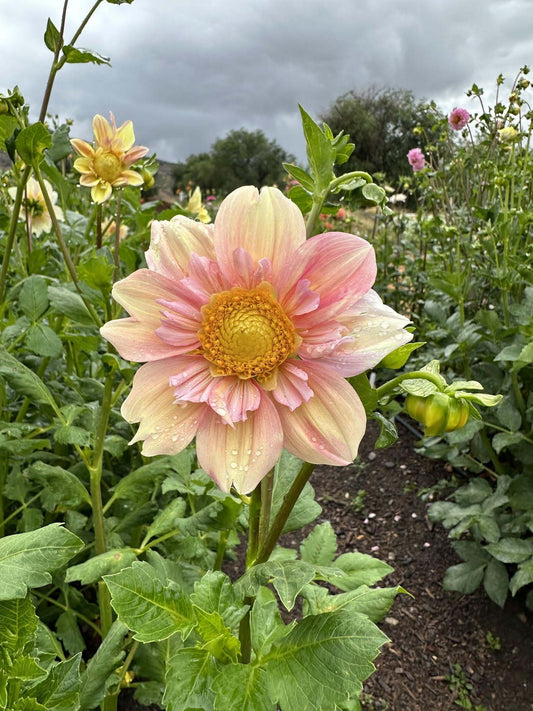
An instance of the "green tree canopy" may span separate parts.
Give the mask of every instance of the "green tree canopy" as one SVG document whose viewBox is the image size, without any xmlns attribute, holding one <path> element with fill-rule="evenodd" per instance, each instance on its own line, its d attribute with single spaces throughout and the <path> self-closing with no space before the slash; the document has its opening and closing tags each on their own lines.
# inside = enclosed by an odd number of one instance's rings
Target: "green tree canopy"
<svg viewBox="0 0 533 711">
<path fill-rule="evenodd" d="M 242 129 L 230 131 L 226 137 L 216 140 L 209 153 L 203 153 L 189 156 L 186 161 L 177 165 L 173 171 L 177 186 L 184 188 L 190 181 L 205 191 L 214 191 L 225 194 L 242 185 L 254 185 L 258 187 L 280 183 L 284 180 L 285 172 L 281 164 L 295 159 L 273 140 L 268 139 L 262 130 L 250 131 Z"/>
<path fill-rule="evenodd" d="M 414 147 L 421 147 L 420 140 L 412 131 L 419 124 L 432 137 L 435 120 L 435 111 L 428 113 L 425 101 L 417 101 L 412 92 L 402 89 L 382 89 L 372 88 L 360 94 L 352 90 L 339 97 L 321 117 L 331 128 L 335 135 L 342 130 L 349 134 L 355 148 L 349 160 L 344 166 L 344 171 L 363 170 L 371 174 L 384 173 L 389 181 L 396 182 L 399 176 L 409 174 L 410 170 L 406 156 L 407 152 Z"/>
</svg>

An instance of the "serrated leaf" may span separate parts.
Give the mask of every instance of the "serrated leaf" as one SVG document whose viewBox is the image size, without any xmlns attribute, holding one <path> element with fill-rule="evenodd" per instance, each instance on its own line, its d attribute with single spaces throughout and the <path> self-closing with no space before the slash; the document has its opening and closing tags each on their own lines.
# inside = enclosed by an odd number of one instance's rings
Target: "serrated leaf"
<svg viewBox="0 0 533 711">
<path fill-rule="evenodd" d="M 217 612 L 222 618 L 225 624 L 232 630 L 236 627 L 248 609 L 248 606 L 243 605 L 227 575 L 219 571 L 208 571 L 194 586 L 194 591 L 191 596 L 191 602 L 196 606 L 207 612 Z"/>
<path fill-rule="evenodd" d="M 75 508 L 85 503 L 91 505 L 90 494 L 82 483 L 73 473 L 58 466 L 52 466 L 42 462 L 36 462 L 29 467 L 29 477 L 43 486 L 41 497 L 44 508 L 49 511 L 53 511 L 60 504 L 69 508 Z"/>
<path fill-rule="evenodd" d="M 257 656 L 264 655 L 269 651 L 273 643 L 277 642 L 287 634 L 293 625 L 285 625 L 282 620 L 279 610 L 277 599 L 272 591 L 268 588 L 261 586 L 256 593 L 256 598 L 250 614 L 250 624 L 252 644 L 253 649 Z"/>
<path fill-rule="evenodd" d="M 88 310 L 79 294 L 70 291 L 67 287 L 59 286 L 48 286 L 48 295 L 52 306 L 56 312 L 67 317 L 73 321 L 85 325 L 93 325 L 93 321 Z"/>
<path fill-rule="evenodd" d="M 30 369 L 25 366 L 3 348 L 0 348 L 0 376 L 4 378 L 14 390 L 30 398 L 34 403 L 47 404 L 52 406 L 55 412 L 58 410 L 55 401 L 50 392 L 39 377 Z"/>
<path fill-rule="evenodd" d="M 215 711 L 226 711 L 230 709 L 239 709 L 239 711 L 273 711 L 274 707 L 264 669 L 248 664 L 231 664 L 223 667 L 213 683 L 213 689 L 215 693 Z"/>
<path fill-rule="evenodd" d="M 293 164 L 284 163 L 283 166 L 287 172 L 301 184 L 303 188 L 313 194 L 314 186 L 314 182 L 311 176 L 304 170 Z"/>
<path fill-rule="evenodd" d="M 113 607 L 119 618 L 135 633 L 134 638 L 142 642 L 162 641 L 178 631 L 185 640 L 197 623 L 190 600 L 184 593 L 173 587 L 163 585 L 151 565 L 145 562 L 134 562 L 132 566 L 114 575 L 103 577 L 111 594 Z"/>
<path fill-rule="evenodd" d="M 403 368 L 412 352 L 425 345 L 425 342 L 412 342 L 401 346 L 396 349 L 383 358 L 377 367 L 382 367 L 394 369 Z"/>
<path fill-rule="evenodd" d="M 45 669 L 40 666 L 35 658 L 27 655 L 18 655 L 13 661 L 8 669 L 8 673 L 11 678 L 21 681 L 32 682 L 46 677 L 47 673 Z"/>
<path fill-rule="evenodd" d="M 21 130 L 15 140 L 15 147 L 20 157 L 26 164 L 30 165 L 34 162 L 38 164 L 44 159 L 44 150 L 51 146 L 52 139 L 49 131 L 43 123 L 37 122 Z"/>
<path fill-rule="evenodd" d="M 213 711 L 214 707 L 214 700 L 213 683 L 219 671 L 215 658 L 206 649 L 188 648 L 178 650 L 167 662 L 166 685 L 163 701 L 167 711 L 188 711 L 192 710 Z"/>
<path fill-rule="evenodd" d="M 5 141 L 10 139 L 13 135 L 18 126 L 17 119 L 13 116 L 6 114 L 2 114 L 0 117 L 0 150 L 6 150 L 6 145 Z"/>
<path fill-rule="evenodd" d="M 398 434 L 396 426 L 393 420 L 390 420 L 384 416 L 379 411 L 375 411 L 370 416 L 370 418 L 376 420 L 380 426 L 380 433 L 375 443 L 374 448 L 377 449 L 385 448 L 395 443 L 398 438 Z"/>
<path fill-rule="evenodd" d="M 355 552 L 341 554 L 333 563 L 332 567 L 339 569 L 344 573 L 343 577 L 332 580 L 333 584 L 340 589 L 344 591 L 352 590 L 362 585 L 371 585 L 380 580 L 387 575 L 393 572 L 393 568 L 386 563 L 366 554 Z"/>
<path fill-rule="evenodd" d="M 120 479 L 113 491 L 114 498 L 119 499 L 134 499 L 138 502 L 146 500 L 151 494 L 154 488 L 167 476 L 169 468 L 171 464 L 171 458 L 163 456 L 143 466 Z"/>
<path fill-rule="evenodd" d="M 35 321 L 45 312 L 49 305 L 48 294 L 48 288 L 46 280 L 42 276 L 32 275 L 25 280 L 19 294 L 19 304 L 24 313 L 31 321 Z"/>
<path fill-rule="evenodd" d="M 357 588 L 348 592 L 335 595 L 326 595 L 315 599 L 314 603 L 310 605 L 310 614 L 317 614 L 329 613 L 344 608 L 367 616 L 372 622 L 379 622 L 389 610 L 396 596 L 400 593 L 407 593 L 401 586 L 390 588 L 370 588 L 364 584 Z"/>
<path fill-rule="evenodd" d="M 379 647 L 387 641 L 387 637 L 365 616 L 345 610 L 340 610 L 333 613 L 306 617 L 292 628 L 288 635 L 278 644 L 274 645 L 267 655 L 259 659 L 259 664 L 266 669 L 268 682 L 272 697 L 277 701 L 283 711 L 302 709 L 309 711 L 335 711 L 335 707 L 352 696 L 357 696 L 362 688 L 362 683 L 375 669 L 372 661 L 379 652 Z"/>
<path fill-rule="evenodd" d="M 58 162 L 68 157 L 69 154 L 72 153 L 72 146 L 70 142 L 70 128 L 68 124 L 62 124 L 56 128 L 52 134 L 52 144 L 46 153 L 47 158 L 54 163 Z M 61 187 L 66 188 L 66 184 Z"/>
<path fill-rule="evenodd" d="M 521 432 L 510 432 L 508 433 L 498 433 L 493 437 L 492 441 L 492 445 L 496 453 L 498 454 L 506 447 L 520 443 L 524 438 Z"/>
<path fill-rule="evenodd" d="M 301 559 L 306 562 L 314 564 L 327 566 L 331 564 L 335 555 L 337 548 L 337 541 L 335 533 L 329 521 L 326 521 L 321 524 L 317 525 L 303 541 L 300 546 Z"/>
<path fill-rule="evenodd" d="M 54 431 L 54 440 L 59 444 L 75 444 L 83 447 L 90 446 L 93 441 L 93 437 L 91 433 L 85 429 L 81 427 L 73 425 L 64 425 L 56 428 Z"/>
<path fill-rule="evenodd" d="M 66 571 L 65 582 L 80 581 L 82 585 L 88 585 L 100 580 L 103 576 L 116 573 L 131 565 L 137 558 L 135 551 L 130 548 L 124 548 L 109 550 L 102 554 L 90 558 L 83 563 L 71 567 Z"/>
<path fill-rule="evenodd" d="M 296 185 L 291 187 L 288 194 L 289 199 L 297 205 L 303 215 L 307 215 L 311 211 L 313 204 L 313 200 L 312 195 L 308 192 L 300 185 Z"/>
<path fill-rule="evenodd" d="M 50 711 L 71 711 L 78 707 L 79 699 L 80 677 L 79 667 L 81 659 L 81 653 L 66 661 L 60 662 L 52 667 L 48 674 L 47 678 L 32 688 L 32 695 Z"/>
<path fill-rule="evenodd" d="M 0 601 L 0 648 L 12 657 L 18 654 L 27 653 L 32 649 L 38 623 L 38 619 L 35 613 L 35 609 L 28 596 L 20 599 Z"/>
<path fill-rule="evenodd" d="M 217 612 L 207 612 L 195 606 L 194 608 L 197 619 L 197 632 L 203 640 L 203 647 L 209 651 L 214 657 L 223 663 L 227 663 L 231 662 L 236 663 L 241 650 L 239 639 L 232 634 L 230 629 L 225 625 L 221 615 Z"/>
<path fill-rule="evenodd" d="M 303 561 L 291 560 L 271 560 L 249 568 L 246 572 L 235 584 L 238 592 L 243 597 L 250 595 L 254 595 L 259 586 L 269 583 L 273 585 L 286 609 L 290 611 L 294 606 L 296 597 L 303 587 L 315 578 L 315 567 Z"/>
<path fill-rule="evenodd" d="M 99 65 L 104 64 L 110 66 L 110 59 L 93 51 L 81 48 L 77 48 L 71 45 L 65 45 L 62 49 L 67 63 L 93 63 Z"/>
<path fill-rule="evenodd" d="M 520 588 L 533 582 L 533 558 L 529 558 L 529 559 L 520 564 L 517 571 L 511 579 L 509 586 L 513 597 Z"/>
<path fill-rule="evenodd" d="M 67 562 L 84 546 L 83 542 L 76 536 L 58 523 L 53 523 L 39 530 L 8 536 L 0 540 L 0 600 L 4 600 L 25 597 L 28 588 L 39 587 L 50 583 L 52 579 L 51 572 Z"/>
<path fill-rule="evenodd" d="M 50 51 L 55 52 L 58 43 L 59 37 L 59 32 L 50 18 L 48 18 L 47 23 L 46 30 L 44 36 L 44 41 L 46 46 Z"/>
<path fill-rule="evenodd" d="M 56 621 L 56 630 L 57 638 L 61 640 L 65 649 L 71 654 L 76 654 L 85 650 L 86 645 L 78 625 L 78 618 L 70 609 L 60 614 Z"/>
<path fill-rule="evenodd" d="M 159 512 L 146 532 L 145 541 L 149 540 L 167 532 L 177 527 L 186 510 L 186 500 L 180 497 L 171 501 L 163 510 Z"/>
<path fill-rule="evenodd" d="M 508 595 L 509 585 L 509 578 L 506 566 L 502 563 L 494 559 L 489 562 L 486 568 L 483 583 L 488 596 L 498 605 L 503 608 Z"/>
<path fill-rule="evenodd" d="M 32 352 L 38 355 L 46 357 L 56 358 L 61 356 L 63 351 L 63 346 L 61 340 L 53 330 L 48 325 L 41 323 L 31 325 L 26 336 L 25 343 L 26 347 Z"/>
<path fill-rule="evenodd" d="M 304 134 L 306 141 L 306 151 L 311 174 L 313 179 L 318 193 L 322 193 L 329 185 L 333 177 L 333 167 L 335 156 L 335 151 L 330 140 L 326 136 L 319 126 L 303 108 L 299 106 L 301 115 Z"/>
<path fill-rule="evenodd" d="M 89 661 L 81 677 L 80 692 L 80 711 L 94 708 L 102 702 L 106 694 L 106 683 L 110 675 L 122 664 L 125 655 L 124 648 L 124 640 L 128 632 L 128 627 L 118 620 L 115 620 L 106 636 L 100 644 L 95 654 Z"/>
</svg>

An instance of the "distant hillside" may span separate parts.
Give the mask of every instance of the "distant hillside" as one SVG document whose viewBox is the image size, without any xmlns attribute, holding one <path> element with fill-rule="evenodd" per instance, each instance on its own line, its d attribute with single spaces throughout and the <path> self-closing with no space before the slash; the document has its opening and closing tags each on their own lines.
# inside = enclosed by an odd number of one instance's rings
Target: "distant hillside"
<svg viewBox="0 0 533 711">
<path fill-rule="evenodd" d="M 159 165 L 159 170 L 155 178 L 155 185 L 153 199 L 157 199 L 169 203 L 174 202 L 176 199 L 173 189 L 173 182 L 172 171 L 175 164 L 165 161 L 158 161 Z M 11 167 L 11 162 L 7 153 L 0 151 L 0 172 L 7 170 Z"/>
</svg>

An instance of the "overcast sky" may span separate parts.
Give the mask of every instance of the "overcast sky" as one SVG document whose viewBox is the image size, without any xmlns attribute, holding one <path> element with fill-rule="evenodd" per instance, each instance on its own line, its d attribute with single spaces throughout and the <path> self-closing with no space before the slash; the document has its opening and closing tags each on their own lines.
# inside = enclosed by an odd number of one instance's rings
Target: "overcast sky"
<svg viewBox="0 0 533 711">
<path fill-rule="evenodd" d="M 93 115 L 114 113 L 118 124 L 132 118 L 138 144 L 146 145 L 163 160 L 176 161 L 209 149 L 214 140 L 237 128 L 260 129 L 300 159 L 305 160 L 297 103 L 317 118 L 338 96 L 349 90 L 363 91 L 371 86 L 405 88 L 421 98 L 434 99 L 446 113 L 457 105 L 475 109 L 464 94 L 474 81 L 490 94 L 497 76 L 501 71 L 510 83 L 521 65 L 533 62 L 533 0 L 134 0 L 133 5 L 101 3 L 77 44 L 110 57 L 112 66 L 68 65 L 58 74 L 49 111 L 75 120 L 71 136 L 93 140 L 90 124 Z M 52 56 L 42 41 L 48 16 L 59 27 L 63 0 L 0 0 L 0 92 L 17 84 L 34 110 L 33 119 L 38 113 Z M 66 35 L 68 41 L 95 0 L 69 0 Z"/>
</svg>

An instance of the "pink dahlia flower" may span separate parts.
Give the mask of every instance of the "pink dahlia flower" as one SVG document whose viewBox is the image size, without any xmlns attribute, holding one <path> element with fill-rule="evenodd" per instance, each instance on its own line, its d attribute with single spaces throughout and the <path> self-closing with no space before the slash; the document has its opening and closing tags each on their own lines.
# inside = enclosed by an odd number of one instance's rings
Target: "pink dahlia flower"
<svg viewBox="0 0 533 711">
<path fill-rule="evenodd" d="M 305 239 L 305 224 L 299 209 L 276 188 L 243 187 L 230 194 L 221 204 L 214 225 L 205 225 L 182 216 L 152 224 L 151 246 L 146 254 L 148 269 L 140 269 L 114 285 L 113 296 L 129 313 L 131 317 L 105 323 L 101 332 L 126 360 L 145 361 L 134 377 L 132 390 L 121 408 L 126 420 L 140 424 L 132 442 L 143 440 L 143 455 L 177 454 L 196 437 L 199 464 L 225 492 L 233 485 L 239 493 L 250 493 L 278 460 L 283 447 L 303 460 L 318 464 L 345 465 L 353 461 L 366 426 L 365 411 L 356 393 L 346 379 L 376 365 L 387 354 L 412 338 L 403 328 L 409 321 L 384 305 L 371 287 L 377 274 L 374 250 L 368 242 L 354 235 L 332 232 Z"/>
<path fill-rule="evenodd" d="M 467 125 L 470 119 L 470 114 L 466 109 L 462 108 L 454 108 L 450 113 L 448 117 L 448 122 L 451 128 L 456 131 L 461 130 Z"/>
<path fill-rule="evenodd" d="M 421 170 L 425 167 L 426 163 L 424 155 L 420 148 L 412 148 L 407 154 L 407 159 L 413 170 L 413 172 L 417 172 Z"/>
</svg>

